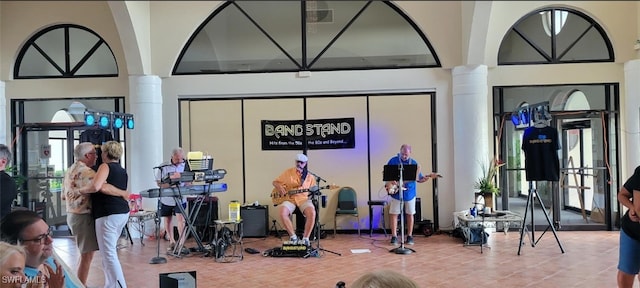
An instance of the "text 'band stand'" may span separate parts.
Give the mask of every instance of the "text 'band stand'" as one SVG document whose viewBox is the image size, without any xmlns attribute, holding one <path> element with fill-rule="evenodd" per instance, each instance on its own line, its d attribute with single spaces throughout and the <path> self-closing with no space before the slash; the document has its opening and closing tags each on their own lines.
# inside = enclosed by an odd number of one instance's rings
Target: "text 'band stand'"
<svg viewBox="0 0 640 288">
<path fill-rule="evenodd" d="M 417 171 L 417 165 L 413 164 L 409 164 L 405 165 L 402 163 L 402 159 L 399 158 L 399 165 L 385 165 L 383 168 L 383 181 L 397 181 L 398 183 L 397 193 L 400 193 L 400 212 L 399 217 L 401 217 L 401 230 L 400 247 L 392 249 L 388 252 L 393 252 L 397 254 L 409 254 L 416 251 L 405 247 L 405 237 L 404 232 L 405 228 L 404 202 L 404 185 L 405 181 L 409 182 L 416 181 Z M 394 235 L 395 231 L 391 231 L 392 235 Z"/>
</svg>

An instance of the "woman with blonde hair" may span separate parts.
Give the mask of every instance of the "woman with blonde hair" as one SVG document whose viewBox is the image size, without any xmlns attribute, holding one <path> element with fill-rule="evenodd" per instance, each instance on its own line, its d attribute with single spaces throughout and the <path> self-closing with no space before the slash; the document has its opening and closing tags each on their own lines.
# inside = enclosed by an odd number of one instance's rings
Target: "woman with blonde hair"
<svg viewBox="0 0 640 288">
<path fill-rule="evenodd" d="M 91 193 L 92 210 L 92 214 L 95 219 L 95 224 L 96 236 L 102 260 L 102 264 L 105 277 L 105 283 L 104 287 L 110 287 L 127 288 L 123 271 L 117 253 L 117 242 L 129 218 L 129 205 L 127 199 L 129 195 L 114 196 L 101 192 L 105 183 L 110 184 L 119 189 L 127 191 L 128 176 L 126 171 L 119 163 L 123 153 L 122 145 L 118 142 L 114 141 L 108 141 L 102 145 L 101 149 L 102 153 L 101 157 L 103 162 L 99 167 L 90 185 L 82 187 L 79 191 L 81 193 Z"/>
<path fill-rule="evenodd" d="M 26 257 L 24 247 L 18 245 L 14 245 L 4 242 L 0 242 L 0 287 L 15 287 L 17 288 L 22 287 L 22 283 L 26 283 L 27 279 L 24 272 Z"/>
<path fill-rule="evenodd" d="M 349 288 L 417 288 L 419 287 L 416 282 L 404 275 L 394 271 L 390 270 L 380 270 L 378 271 L 373 271 L 365 274 L 360 277 L 351 285 L 349 285 Z"/>
</svg>

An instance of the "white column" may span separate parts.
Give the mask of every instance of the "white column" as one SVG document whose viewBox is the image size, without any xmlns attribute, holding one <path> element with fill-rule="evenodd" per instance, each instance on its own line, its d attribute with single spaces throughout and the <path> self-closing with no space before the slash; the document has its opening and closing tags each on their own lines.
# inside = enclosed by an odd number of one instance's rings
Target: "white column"
<svg viewBox="0 0 640 288">
<path fill-rule="evenodd" d="M 621 106 L 623 119 L 621 119 L 625 126 L 625 142 L 626 146 L 623 153 L 626 163 L 626 168 L 621 175 L 631 176 L 635 168 L 640 165 L 640 140 L 640 59 L 628 61 L 624 64 L 625 82 L 624 102 Z"/>
<path fill-rule="evenodd" d="M 134 116 L 135 122 L 135 126 L 133 130 L 127 130 L 131 134 L 127 139 L 130 157 L 129 168 L 130 190 L 133 194 L 144 190 L 157 187 L 155 180 L 153 168 L 163 161 L 162 153 L 163 149 L 162 112 L 162 104 L 161 79 L 157 76 L 152 75 L 150 76 L 129 76 L 130 88 L 130 98 L 131 112 Z M 143 208 L 147 210 L 155 210 L 157 206 L 157 199 L 143 199 Z"/>
<path fill-rule="evenodd" d="M 454 171 L 455 179 L 454 190 L 455 212 L 470 208 L 474 199 L 474 183 L 482 174 L 482 166 L 494 157 L 489 153 L 489 134 L 488 129 L 490 124 L 488 111 L 489 107 L 487 79 L 488 70 L 486 65 L 455 66 L 452 71 L 453 122 L 454 162 Z"/>
<path fill-rule="evenodd" d="M 0 81 L 0 112 L 5 116 L 0 116 L 0 143 L 9 146 L 11 145 L 10 140 L 7 136 L 12 134 L 9 131 L 10 127 L 7 126 L 7 123 L 10 122 L 11 113 L 7 109 L 7 103 L 5 93 L 5 89 L 6 85 L 4 81 Z M 10 149 L 14 149 L 11 146 Z"/>
</svg>

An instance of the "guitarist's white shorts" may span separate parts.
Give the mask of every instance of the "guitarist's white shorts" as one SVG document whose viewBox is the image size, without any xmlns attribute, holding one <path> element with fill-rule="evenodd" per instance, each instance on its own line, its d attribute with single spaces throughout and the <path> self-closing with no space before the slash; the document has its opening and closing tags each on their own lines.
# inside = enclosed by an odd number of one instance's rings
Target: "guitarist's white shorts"
<svg viewBox="0 0 640 288">
<path fill-rule="evenodd" d="M 415 196 L 413 199 L 408 201 L 404 201 L 404 213 L 409 215 L 413 215 L 416 214 L 415 204 L 416 200 Z M 400 200 L 393 198 L 389 199 L 391 200 L 389 206 L 389 213 L 392 214 L 400 214 Z"/>
<path fill-rule="evenodd" d="M 296 205 L 293 203 L 289 201 L 285 201 L 280 204 L 281 205 L 287 208 L 290 215 L 294 210 L 295 212 Z M 316 209 L 315 208 L 311 200 L 305 200 L 307 201 L 302 201 L 300 207 L 299 206 L 300 211 L 304 211 L 307 207 L 311 207 L 312 209 Z"/>
</svg>

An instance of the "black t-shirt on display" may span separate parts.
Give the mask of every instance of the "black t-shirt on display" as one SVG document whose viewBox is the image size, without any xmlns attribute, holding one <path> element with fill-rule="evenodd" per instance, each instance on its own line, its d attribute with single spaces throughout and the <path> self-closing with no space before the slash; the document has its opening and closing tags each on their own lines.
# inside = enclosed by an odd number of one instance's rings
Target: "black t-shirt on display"
<svg viewBox="0 0 640 288">
<path fill-rule="evenodd" d="M 628 235 L 635 240 L 640 241 L 640 223 L 632 221 L 628 215 L 629 211 L 627 211 L 623 216 L 621 220 L 621 229 Z M 633 190 L 640 191 L 640 165 L 635 170 L 633 175 L 624 183 L 623 187 L 633 194 Z"/>
<path fill-rule="evenodd" d="M 558 133 L 556 129 L 548 126 L 542 127 L 529 127 L 524 131 L 522 149 L 525 154 L 525 169 L 527 181 L 558 181 L 560 172 L 558 155 L 556 151 L 560 149 Z"/>
</svg>

